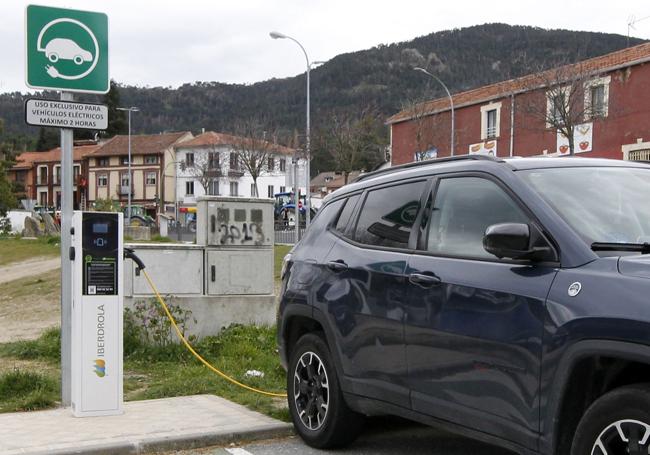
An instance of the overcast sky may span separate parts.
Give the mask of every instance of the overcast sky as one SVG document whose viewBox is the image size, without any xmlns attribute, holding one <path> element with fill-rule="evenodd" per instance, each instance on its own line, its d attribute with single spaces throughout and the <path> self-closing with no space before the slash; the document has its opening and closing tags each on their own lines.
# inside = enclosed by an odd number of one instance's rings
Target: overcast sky
<svg viewBox="0 0 650 455">
<path fill-rule="evenodd" d="M 271 40 L 268 33 L 274 29 L 295 38 L 306 48 L 311 61 L 327 60 L 339 54 L 406 40 L 442 30 L 492 22 L 626 34 L 628 19 L 650 17 L 650 2 L 646 0 L 626 0 L 616 4 L 602 0 L 582 1 L 567 0 L 517 1 L 454 0 L 450 1 L 432 0 L 187 0 L 178 1 L 123 0 L 44 0 L 35 4 L 106 12 L 109 18 L 110 76 L 121 83 L 144 86 L 177 86 L 186 82 L 213 81 L 232 83 L 247 83 L 296 75 L 305 70 L 304 57 L 296 44 L 288 40 Z M 19 0 L 0 0 L 0 92 L 28 90 L 24 82 L 24 8 L 30 2 Z M 632 36 L 650 39 L 650 18 L 638 22 Z"/>
</svg>

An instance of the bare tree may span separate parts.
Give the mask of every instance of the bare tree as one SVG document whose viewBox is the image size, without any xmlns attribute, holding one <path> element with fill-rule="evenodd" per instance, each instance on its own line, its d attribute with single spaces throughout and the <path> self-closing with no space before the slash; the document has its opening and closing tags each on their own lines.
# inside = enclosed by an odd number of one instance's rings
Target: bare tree
<svg viewBox="0 0 650 455">
<path fill-rule="evenodd" d="M 330 126 L 325 136 L 320 138 L 332 156 L 337 170 L 344 173 L 344 184 L 348 183 L 349 174 L 355 170 L 360 170 L 365 166 L 371 166 L 380 162 L 383 158 L 385 142 L 381 120 L 373 110 L 365 110 L 357 117 L 345 117 L 333 116 L 330 122 Z"/>
<path fill-rule="evenodd" d="M 195 179 L 203 188 L 205 194 L 210 194 L 210 184 L 214 181 L 219 181 L 219 179 L 222 175 L 221 168 L 221 162 L 219 152 L 215 146 L 209 148 L 207 153 L 192 154 L 193 159 L 191 163 L 186 161 L 181 163 L 181 168 Z"/>
<path fill-rule="evenodd" d="M 415 130 L 415 144 L 414 157 L 415 161 L 421 161 L 430 159 L 428 152 L 435 147 L 434 143 L 435 137 L 431 113 L 427 112 L 425 100 L 409 100 L 402 103 L 402 110 L 410 112 L 410 120 L 414 126 Z"/>
<path fill-rule="evenodd" d="M 581 63 L 572 65 L 565 65 L 558 68 L 539 72 L 530 78 L 527 90 L 544 90 L 543 102 L 539 103 L 539 97 L 530 98 L 524 105 L 525 111 L 532 117 L 543 123 L 545 129 L 555 130 L 568 140 L 569 154 L 574 155 L 575 151 L 574 134 L 576 127 L 586 121 L 601 116 L 607 100 L 600 96 L 604 93 L 598 91 L 599 85 L 592 85 L 593 73 Z M 595 87 L 596 91 L 592 92 Z"/>
<path fill-rule="evenodd" d="M 269 167 L 269 160 L 280 147 L 269 139 L 276 138 L 275 132 L 268 131 L 258 119 L 250 118 L 238 123 L 236 127 L 236 137 L 232 144 L 240 166 L 245 170 L 249 172 L 253 180 L 255 197 L 259 195 L 257 185 L 257 181 L 260 176 L 266 172 L 273 171 Z"/>
</svg>

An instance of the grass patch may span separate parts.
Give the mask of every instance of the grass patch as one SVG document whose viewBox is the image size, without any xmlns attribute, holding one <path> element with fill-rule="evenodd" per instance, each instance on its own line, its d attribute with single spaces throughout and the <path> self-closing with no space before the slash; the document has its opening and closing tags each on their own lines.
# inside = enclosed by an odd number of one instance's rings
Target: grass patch
<svg viewBox="0 0 650 455">
<path fill-rule="evenodd" d="M 60 294 L 60 280 L 61 270 L 52 270 L 39 276 L 34 276 L 11 281 L 2 284 L 0 291 L 0 301 L 7 301 L 31 296 L 52 297 L 57 299 Z"/>
<path fill-rule="evenodd" d="M 34 410 L 46 408 L 54 406 L 57 402 L 60 391 L 59 383 L 52 377 L 32 371 L 24 371 L 17 369 L 0 375 L 0 412 L 10 412 Z"/>
<path fill-rule="evenodd" d="M 290 245 L 275 245 L 274 250 L 274 279 L 279 282 L 282 264 L 283 259 L 286 255 L 291 250 L 292 246 Z"/>
<path fill-rule="evenodd" d="M 41 237 L 37 239 L 24 239 L 17 236 L 13 237 L 0 238 L 0 265 L 10 264 L 8 263 L 23 261 L 34 257 L 45 256 L 57 257 L 60 253 L 59 237 Z"/>
<path fill-rule="evenodd" d="M 202 365 L 182 346 L 175 344 L 167 347 L 134 345 L 127 351 L 125 345 L 124 385 L 125 399 L 129 401 L 199 394 L 215 394 L 276 418 L 289 421 L 286 399 L 267 397 L 249 392 L 227 382 Z M 251 386 L 275 392 L 285 392 L 286 375 L 280 364 L 276 350 L 275 327 L 264 327 L 233 325 L 216 336 L 206 337 L 193 343 L 196 350 L 214 366 L 232 376 L 237 380 Z M 34 388 L 33 392 L 12 398 L 0 395 L 0 412 L 9 412 L 21 409 L 37 409 L 54 406 L 59 393 L 58 388 L 60 333 L 59 329 L 50 329 L 36 340 L 0 344 L 0 361 L 10 361 L 14 359 L 27 359 L 44 361 L 52 367 L 53 374 L 34 373 L 43 377 L 41 382 L 34 380 L 34 384 L 44 384 L 48 387 Z M 264 373 L 264 377 L 246 377 L 247 370 L 257 370 Z"/>
</svg>

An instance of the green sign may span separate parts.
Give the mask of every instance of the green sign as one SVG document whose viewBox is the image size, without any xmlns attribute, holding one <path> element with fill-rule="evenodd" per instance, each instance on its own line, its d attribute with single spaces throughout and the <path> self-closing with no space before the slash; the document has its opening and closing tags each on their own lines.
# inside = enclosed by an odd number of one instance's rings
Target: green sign
<svg viewBox="0 0 650 455">
<path fill-rule="evenodd" d="M 102 13 L 29 5 L 26 10 L 26 83 L 30 88 L 90 93 L 107 93 L 110 87 L 108 68 L 108 17 Z"/>
</svg>

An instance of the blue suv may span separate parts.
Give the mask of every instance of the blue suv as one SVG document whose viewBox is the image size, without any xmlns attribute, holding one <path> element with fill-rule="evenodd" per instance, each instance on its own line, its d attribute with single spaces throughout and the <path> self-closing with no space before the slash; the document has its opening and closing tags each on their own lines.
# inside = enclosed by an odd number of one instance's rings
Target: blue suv
<svg viewBox="0 0 650 455">
<path fill-rule="evenodd" d="M 642 163 L 580 158 L 498 159 L 474 155 L 409 164 L 367 174 L 328 197 L 302 240 L 284 260 L 278 322 L 279 352 L 287 373 L 289 409 L 298 434 L 313 448 L 345 446 L 359 434 L 365 416 L 392 414 L 437 426 L 525 454 L 596 455 L 650 454 L 650 255 L 650 166 Z"/>
</svg>

